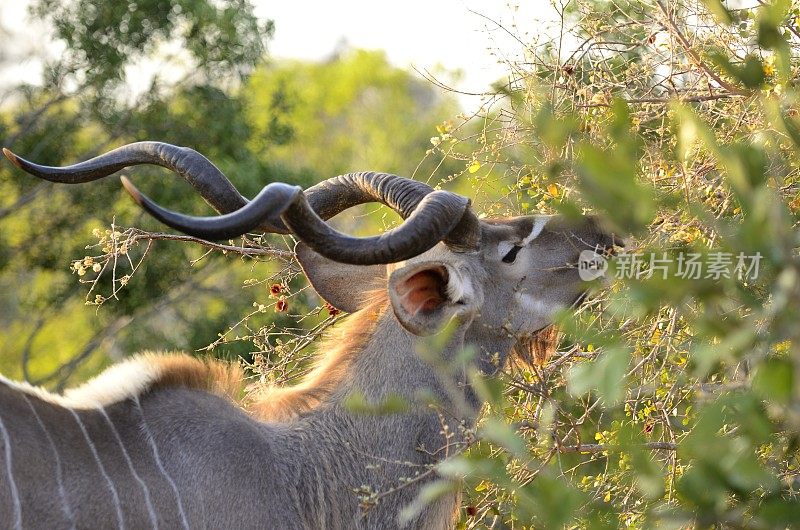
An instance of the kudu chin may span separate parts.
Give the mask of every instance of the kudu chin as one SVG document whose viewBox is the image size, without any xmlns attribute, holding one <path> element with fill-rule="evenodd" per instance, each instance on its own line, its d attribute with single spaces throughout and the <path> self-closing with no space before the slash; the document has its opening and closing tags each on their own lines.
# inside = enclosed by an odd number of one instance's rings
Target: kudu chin
<svg viewBox="0 0 800 530">
<path fill-rule="evenodd" d="M 236 366 L 179 355 L 144 354 L 115 366 L 83 386 L 57 396 L 29 385 L 0 379 L 0 519 L 12 528 L 361 528 L 399 527 L 399 514 L 435 474 L 410 482 L 406 481 L 462 447 L 465 429 L 473 427 L 480 405 L 469 383 L 472 370 L 491 374 L 505 366 L 512 351 L 534 342 L 551 323 L 555 312 L 575 303 L 586 289 L 575 266 L 582 250 L 608 251 L 616 242 L 591 217 L 575 221 L 545 215 L 479 220 L 464 197 L 395 175 L 369 172 L 341 175 L 306 189 L 279 183 L 268 184 L 252 201 L 244 198 L 218 168 L 195 150 L 156 142 L 129 144 L 90 160 L 63 168 L 40 166 L 3 150 L 11 162 L 30 174 L 55 182 L 84 184 L 136 164 L 155 164 L 168 168 L 187 180 L 220 215 L 213 217 L 190 217 L 161 208 L 124 178 L 125 189 L 149 213 L 174 229 L 205 239 L 230 239 L 249 232 L 288 233 L 299 239 L 295 255 L 315 290 L 331 305 L 351 313 L 333 336 L 319 344 L 318 363 L 298 385 L 284 388 L 262 387 L 242 400 L 242 375 Z M 379 202 L 398 212 L 404 222 L 379 236 L 356 239 L 333 229 L 326 220 L 353 206 L 368 202 Z M 404 525 L 410 528 L 453 528 L 460 500 L 456 493 L 437 499 Z M 388 415 L 356 415 L 345 404 L 356 393 L 375 405 L 399 394 L 409 405 L 405 412 Z M 426 362 L 417 354 L 421 336 L 437 333 L 446 325 L 449 335 L 436 363 Z M 369 509 L 361 509 L 356 491 L 391 492 Z M 468 362 L 460 354 L 468 345 L 478 354 Z"/>
</svg>

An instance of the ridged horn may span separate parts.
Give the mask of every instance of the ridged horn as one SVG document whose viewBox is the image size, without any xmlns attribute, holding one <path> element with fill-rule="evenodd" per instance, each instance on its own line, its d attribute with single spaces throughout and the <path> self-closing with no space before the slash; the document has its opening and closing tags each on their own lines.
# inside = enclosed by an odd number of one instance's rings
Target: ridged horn
<svg viewBox="0 0 800 530">
<path fill-rule="evenodd" d="M 456 252 L 477 249 L 480 237 L 480 222 L 468 207 L 468 200 L 456 195 L 436 192 L 428 185 L 391 174 L 370 172 L 352 173 L 335 177 L 309 188 L 301 200 L 299 188 L 277 183 L 266 187 L 254 201 L 256 205 L 252 207 L 221 171 L 203 155 L 192 149 L 159 142 L 137 142 L 119 148 L 84 162 L 64 167 L 52 167 L 35 164 L 4 149 L 5 155 L 16 165 L 27 172 L 52 182 L 83 183 L 105 177 L 125 167 L 140 164 L 155 164 L 175 171 L 191 184 L 213 208 L 224 215 L 210 218 L 189 217 L 162 208 L 143 195 L 128 181 L 124 186 L 141 205 L 167 225 L 206 239 L 227 239 L 254 230 L 278 233 L 292 232 L 331 259 L 361 264 L 362 260 L 391 259 L 397 261 L 426 250 L 441 239 Z M 367 202 L 380 202 L 392 208 L 406 220 L 414 217 L 412 225 L 400 227 L 375 238 L 353 238 L 329 228 L 323 221 L 350 207 Z M 372 257 L 357 258 L 353 252 L 365 252 Z M 426 209 L 416 213 L 423 201 Z M 424 230 L 425 223 L 431 224 L 431 231 Z M 330 254 L 338 251 L 344 254 L 340 257 Z M 367 251 L 368 245 L 376 245 L 372 251 Z M 324 237 L 333 238 L 327 243 L 323 242 Z M 431 244 L 432 236 L 440 238 Z"/>
<path fill-rule="evenodd" d="M 136 189 L 129 180 L 124 179 L 123 184 L 135 201 L 158 220 L 182 232 L 204 239 L 229 239 L 247 233 L 267 219 L 271 220 L 278 216 L 297 237 L 311 248 L 322 255 L 339 262 L 361 265 L 371 265 L 401 261 L 423 253 L 434 246 L 453 230 L 469 207 L 468 199 L 446 191 L 435 191 L 423 197 L 415 208 L 401 225 L 378 236 L 359 238 L 351 237 L 332 228 L 314 211 L 300 188 L 278 183 L 269 184 L 246 206 L 234 212 L 214 217 L 197 217 L 184 215 L 164 209 Z"/>
<path fill-rule="evenodd" d="M 90 182 L 110 175 L 126 167 L 144 164 L 158 165 L 172 170 L 188 181 L 215 210 L 221 213 L 227 213 L 241 208 L 248 202 L 218 168 L 203 155 L 192 149 L 159 142 L 145 141 L 125 145 L 86 161 L 63 167 L 42 166 L 29 161 L 4 148 L 3 153 L 15 165 L 28 173 L 48 181 L 59 183 L 76 184 Z"/>
</svg>

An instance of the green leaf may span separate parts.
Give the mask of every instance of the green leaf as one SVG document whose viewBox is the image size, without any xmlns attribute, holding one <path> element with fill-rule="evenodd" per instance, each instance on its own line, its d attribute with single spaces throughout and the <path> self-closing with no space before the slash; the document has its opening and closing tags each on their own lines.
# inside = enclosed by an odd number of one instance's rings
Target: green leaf
<svg viewBox="0 0 800 530">
<path fill-rule="evenodd" d="M 513 486 L 513 479 L 508 475 L 505 465 L 507 458 L 490 452 L 491 448 L 489 444 L 483 444 L 486 448 L 486 454 L 473 450 L 467 455 L 459 455 L 445 460 L 436 465 L 437 471 L 441 476 L 456 480 L 487 480 L 505 487 Z"/>
<path fill-rule="evenodd" d="M 658 464 L 654 460 L 654 456 L 645 446 L 647 441 L 642 434 L 641 427 L 631 424 L 627 424 L 620 429 L 617 437 L 620 443 L 620 449 L 630 456 L 635 472 L 635 483 L 640 492 L 648 499 L 655 500 L 661 497 L 664 492 L 664 475 Z"/>
<path fill-rule="evenodd" d="M 692 109 L 684 105 L 677 105 L 673 107 L 679 128 L 678 152 L 684 163 L 688 163 L 695 146 L 699 144 L 714 156 L 718 164 L 724 167 L 726 180 L 730 185 L 743 206 L 747 206 L 751 201 L 753 189 L 765 181 L 768 160 L 763 149 L 755 145 L 749 145 L 741 143 L 728 146 L 723 146 L 719 144 L 713 131 Z"/>
<path fill-rule="evenodd" d="M 703 0 L 703 2 L 715 18 L 719 24 L 733 24 L 733 19 L 731 14 L 722 2 L 721 0 Z"/>
<path fill-rule="evenodd" d="M 484 402 L 493 405 L 502 403 L 503 395 L 506 386 L 500 378 L 494 377 L 487 377 L 478 370 L 474 369 L 469 372 L 470 383 L 479 398 Z"/>
<path fill-rule="evenodd" d="M 575 520 L 576 514 L 579 507 L 585 500 L 584 495 L 565 480 L 554 477 L 549 473 L 541 473 L 528 485 L 518 490 L 519 500 L 518 504 L 520 513 L 539 524 L 533 525 L 537 528 L 561 528 L 568 527 L 570 522 Z"/>
<path fill-rule="evenodd" d="M 774 100 L 768 100 L 765 105 L 771 124 L 786 134 L 791 139 L 796 151 L 800 146 L 800 122 L 795 118 L 789 115 L 781 106 L 780 101 Z"/>
<path fill-rule="evenodd" d="M 678 126 L 678 152 L 680 157 L 687 163 L 695 145 L 699 143 L 718 159 L 722 158 L 720 148 L 713 131 L 700 117 L 691 107 L 681 104 L 676 104 L 671 108 L 675 115 L 675 121 Z"/>
<path fill-rule="evenodd" d="M 542 139 L 551 149 L 558 150 L 562 149 L 565 143 L 575 134 L 578 129 L 578 119 L 572 114 L 556 116 L 553 108 L 550 103 L 545 103 L 536 115 L 534 121 L 534 125 L 536 129 L 538 137 Z"/>
<path fill-rule="evenodd" d="M 612 405 L 618 403 L 624 395 L 625 387 L 625 375 L 628 367 L 629 352 L 622 348 L 610 348 L 593 361 L 575 365 L 568 373 L 568 388 L 570 393 L 575 396 L 580 396 L 591 390 L 596 390 L 606 405 Z"/>
<path fill-rule="evenodd" d="M 370 403 L 362 393 L 352 392 L 345 400 L 344 404 L 348 411 L 358 414 L 369 415 L 386 415 L 403 413 L 409 410 L 409 404 L 405 398 L 397 394 L 389 394 L 380 403 Z"/>
<path fill-rule="evenodd" d="M 757 513 L 758 518 L 766 523 L 768 528 L 791 528 L 797 525 L 798 515 L 800 512 L 800 502 L 795 499 L 777 498 L 766 499 L 758 508 Z"/>
<path fill-rule="evenodd" d="M 712 61 L 729 76 L 738 81 L 746 87 L 752 89 L 757 89 L 763 86 L 766 80 L 764 72 L 764 67 L 760 59 L 753 55 L 748 55 L 743 62 L 732 63 L 723 53 L 716 52 L 709 55 Z"/>
<path fill-rule="evenodd" d="M 529 455 L 526 443 L 512 427 L 498 418 L 493 417 L 489 417 L 482 424 L 480 430 L 481 437 L 503 447 L 516 457 L 521 458 L 525 458 Z"/>
<path fill-rule="evenodd" d="M 740 357 L 742 353 L 752 346 L 755 334 L 755 329 L 749 326 L 744 326 L 730 333 L 718 344 L 711 340 L 700 343 L 693 349 L 692 360 L 695 366 L 694 371 L 696 375 L 702 376 L 709 373 L 716 364 L 722 360 L 731 360 Z"/>
<path fill-rule="evenodd" d="M 401 525 L 405 526 L 419 515 L 424 509 L 428 505 L 446 495 L 454 495 L 459 489 L 460 485 L 456 482 L 448 480 L 440 479 L 426 483 L 421 489 L 413 501 L 408 505 L 402 509 L 399 515 L 399 521 Z"/>
<path fill-rule="evenodd" d="M 786 41 L 780 30 L 781 24 L 788 14 L 791 3 L 789 0 L 773 0 L 775 1 L 763 4 L 758 11 L 757 29 L 758 35 L 757 39 L 758 44 L 768 49 L 774 49 L 786 46 Z"/>
<path fill-rule="evenodd" d="M 594 206 L 604 211 L 608 220 L 612 222 L 617 230 L 623 233 L 639 233 L 650 222 L 655 212 L 653 191 L 638 182 L 636 172 L 637 162 L 622 151 L 609 152 L 593 145 L 585 143 L 580 145 L 578 166 L 579 186 L 585 198 Z M 619 208 L 619 204 L 625 204 L 626 208 Z"/>
<path fill-rule="evenodd" d="M 753 379 L 753 390 L 764 399 L 771 400 L 786 404 L 790 402 L 795 387 L 794 376 L 794 368 L 791 362 L 787 359 L 769 359 L 758 366 Z"/>
</svg>

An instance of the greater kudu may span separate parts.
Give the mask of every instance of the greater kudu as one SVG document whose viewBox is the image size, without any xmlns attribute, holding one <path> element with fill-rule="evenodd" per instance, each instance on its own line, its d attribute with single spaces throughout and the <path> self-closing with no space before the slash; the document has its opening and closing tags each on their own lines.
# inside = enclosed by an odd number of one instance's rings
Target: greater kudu
<svg viewBox="0 0 800 530">
<path fill-rule="evenodd" d="M 305 191 L 285 184 L 270 184 L 249 203 L 214 165 L 194 150 L 153 142 L 128 145 L 89 161 L 64 168 L 40 167 L 5 151 L 7 157 L 26 172 L 55 182 L 76 183 L 99 179 L 132 164 L 163 165 L 186 178 L 221 215 L 215 218 L 190 218 L 162 209 L 124 180 L 125 187 L 143 207 L 170 226 L 205 239 L 231 238 L 252 230 L 294 234 L 300 241 L 296 255 L 313 287 L 332 305 L 352 313 L 339 339 L 321 344 L 319 364 L 300 385 L 284 389 L 265 388 L 249 403 L 234 402 L 241 374 L 233 367 L 179 355 L 138 357 L 114 367 L 82 387 L 59 396 L 19 383 L 0 381 L 0 520 L 12 528 L 386 528 L 398 526 L 398 514 L 433 476 L 411 481 L 364 513 L 353 490 L 387 491 L 453 452 L 475 420 L 480 404 L 466 374 L 475 368 L 490 374 L 505 364 L 518 339 L 532 336 L 549 325 L 555 310 L 575 304 L 584 291 L 575 264 L 582 249 L 609 248 L 615 243 L 588 218 L 574 224 L 557 217 L 533 216 L 481 221 L 471 212 L 468 199 L 408 179 L 380 173 L 355 173 L 332 178 Z M 396 210 L 406 222 L 380 236 L 357 240 L 335 231 L 323 221 L 354 205 L 378 201 Z M 430 504 L 406 525 L 412 528 L 452 528 L 460 497 L 455 492 Z M 406 412 L 388 415 L 353 415 L 344 402 L 356 392 L 373 404 L 399 394 L 411 405 Z M 451 367 L 446 376 L 418 355 L 419 337 L 437 332 L 447 323 L 450 335 L 438 359 Z M 469 345 L 479 352 L 472 362 L 458 355 Z"/>
</svg>

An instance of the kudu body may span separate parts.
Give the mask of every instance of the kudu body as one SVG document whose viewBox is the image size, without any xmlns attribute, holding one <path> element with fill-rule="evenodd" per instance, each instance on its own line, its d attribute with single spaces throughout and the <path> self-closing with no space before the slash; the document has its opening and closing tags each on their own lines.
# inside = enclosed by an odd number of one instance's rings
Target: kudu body
<svg viewBox="0 0 800 530">
<path fill-rule="evenodd" d="M 253 229 L 294 233 L 302 240 L 297 249 L 298 260 L 318 293 L 333 305 L 352 313 L 341 336 L 321 345 L 319 365 L 297 388 L 265 389 L 244 404 L 235 402 L 241 377 L 235 368 L 182 356 L 144 356 L 114 367 L 85 386 L 58 397 L 22 384 L 0 380 L 0 521 L 10 528 L 398 528 L 399 513 L 433 477 L 430 466 L 458 450 L 481 405 L 468 382 L 470 369 L 491 373 L 504 365 L 519 337 L 529 337 L 550 324 L 553 312 L 576 302 L 584 292 L 575 265 L 582 249 L 610 248 L 614 242 L 590 220 L 570 224 L 559 218 L 536 216 L 479 222 L 464 199 L 402 178 L 378 174 L 357 174 L 334 178 L 306 191 L 274 183 L 249 204 L 212 164 L 195 152 L 163 144 L 141 142 L 66 169 L 37 166 L 6 152 L 12 161 L 30 173 L 59 182 L 81 182 L 100 178 L 135 163 L 156 163 L 171 168 L 189 180 L 223 216 L 216 218 L 187 218 L 159 208 L 126 182 L 126 187 L 146 209 L 170 225 L 200 237 L 229 238 Z M 358 240 L 328 229 L 323 220 L 352 205 L 372 200 L 391 206 L 407 219 L 403 225 L 377 238 Z M 452 528 L 460 500 L 455 492 L 436 501 L 404 523 L 409 528 Z M 375 404 L 399 394 L 410 406 L 405 412 L 387 415 L 357 415 L 345 403 L 354 393 Z M 440 370 L 419 356 L 421 337 L 436 332 L 449 322 L 447 340 L 437 355 Z M 368 510 L 361 506 L 356 491 L 382 493 Z M 460 352 L 473 346 L 478 355 L 468 362 Z"/>
</svg>

